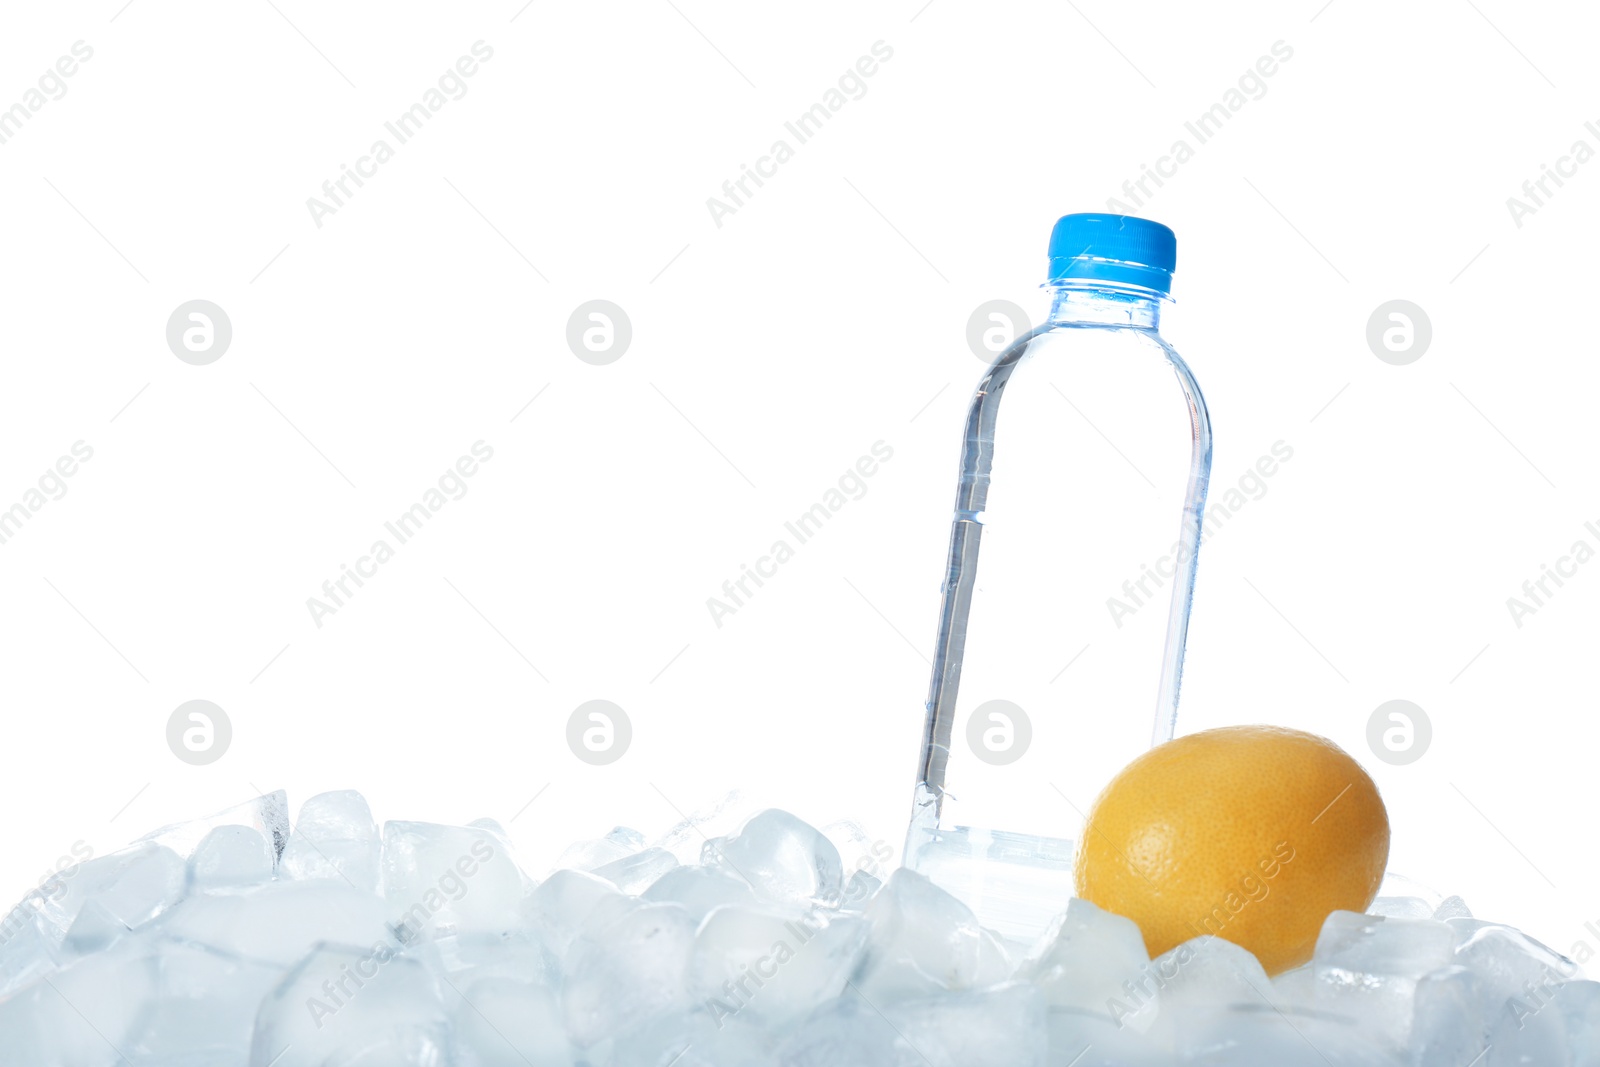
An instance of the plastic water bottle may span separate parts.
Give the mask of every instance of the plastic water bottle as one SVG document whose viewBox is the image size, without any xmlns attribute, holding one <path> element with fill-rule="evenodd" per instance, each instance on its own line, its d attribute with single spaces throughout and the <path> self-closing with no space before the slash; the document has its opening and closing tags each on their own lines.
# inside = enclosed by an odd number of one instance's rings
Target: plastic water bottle
<svg viewBox="0 0 1600 1067">
<path fill-rule="evenodd" d="M 1175 266 L 1175 234 L 1158 223 L 1127 216 L 1073 213 L 1056 222 L 1049 244 L 1050 317 L 1001 354 L 982 376 L 967 414 L 956 502 L 906 863 L 973 906 L 983 924 L 1020 940 L 1036 934 L 1072 895 L 1072 843 L 1098 790 L 1130 759 L 1173 735 L 1211 457 L 1211 431 L 1204 399 L 1188 367 L 1158 331 Z"/>
</svg>

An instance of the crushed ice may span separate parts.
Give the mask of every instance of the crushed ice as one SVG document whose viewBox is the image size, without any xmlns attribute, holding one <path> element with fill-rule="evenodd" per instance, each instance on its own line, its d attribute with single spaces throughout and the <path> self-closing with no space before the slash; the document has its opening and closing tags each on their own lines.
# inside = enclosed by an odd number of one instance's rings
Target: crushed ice
<svg viewBox="0 0 1600 1067">
<path fill-rule="evenodd" d="M 463 826 L 391 821 L 378 828 L 359 793 L 325 793 L 306 802 L 292 831 L 281 791 L 215 817 L 158 832 L 122 851 L 70 866 L 22 901 L 0 928 L 0 1067 L 745 1067 L 1034 1067 L 1191 1064 L 1434 1067 L 1600 1067 L 1600 984 L 1584 980 L 1576 964 L 1507 926 L 1474 920 L 1459 898 L 1381 897 L 1372 914 L 1332 913 L 1309 965 L 1269 980 L 1252 955 L 1222 939 L 1199 938 L 1151 961 L 1133 923 L 1074 899 L 1036 945 L 1015 945 L 981 927 L 966 907 L 914 872 L 884 868 L 890 850 L 853 839 L 862 861 L 847 869 L 831 837 L 780 811 L 763 811 L 733 834 L 705 839 L 688 823 L 652 846 L 628 829 L 568 849 L 560 869 L 536 883 L 516 864 L 504 831 L 490 819 Z"/>
</svg>

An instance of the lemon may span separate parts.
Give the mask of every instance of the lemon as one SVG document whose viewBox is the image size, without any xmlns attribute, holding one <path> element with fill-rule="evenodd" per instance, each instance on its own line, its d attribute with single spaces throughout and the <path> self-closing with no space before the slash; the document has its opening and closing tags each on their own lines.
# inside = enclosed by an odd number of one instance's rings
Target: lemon
<svg viewBox="0 0 1600 1067">
<path fill-rule="evenodd" d="M 1138 923 L 1151 958 L 1197 936 L 1216 935 L 1253 952 L 1270 976 L 1309 960 L 1324 920 L 1332 910 L 1365 911 L 1374 899 L 1386 868 L 1390 842 L 1389 820 L 1376 786 L 1359 764 L 1333 742 L 1307 732 L 1254 724 L 1199 732 L 1159 745 L 1134 760 L 1105 787 L 1090 809 L 1073 871 L 1078 896 Z"/>
</svg>

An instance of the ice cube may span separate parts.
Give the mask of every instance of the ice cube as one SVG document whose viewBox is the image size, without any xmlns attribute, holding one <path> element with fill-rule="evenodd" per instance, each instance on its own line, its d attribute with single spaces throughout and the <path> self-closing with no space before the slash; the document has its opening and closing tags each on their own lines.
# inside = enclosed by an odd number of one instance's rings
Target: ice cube
<svg viewBox="0 0 1600 1067">
<path fill-rule="evenodd" d="M 825 1005 L 792 1032 L 778 1052 L 778 1063 L 783 1067 L 911 1067 L 922 1062 L 915 1051 L 902 1041 L 895 1027 L 875 1008 L 858 996 L 848 995 Z"/>
<path fill-rule="evenodd" d="M 918 1000 L 906 1001 L 885 1009 L 905 1044 L 929 1067 L 1045 1067 L 1048 1054 L 1045 999 L 1038 989 L 1029 984 L 1016 983 L 989 990 L 949 994 Z"/>
<path fill-rule="evenodd" d="M 242 886 L 262 883 L 272 878 L 273 856 L 270 845 L 254 827 L 239 825 L 217 827 L 206 833 L 187 862 L 187 879 L 189 892 L 199 892 L 226 886 Z"/>
<path fill-rule="evenodd" d="M 1445 898 L 1438 906 L 1432 915 L 1434 919 L 1443 921 L 1454 918 L 1471 918 L 1472 914 L 1465 902 L 1460 896 L 1452 895 Z"/>
<path fill-rule="evenodd" d="M 1554 1002 L 1561 1012 L 1574 1067 L 1600 1067 L 1600 983 L 1584 980 L 1565 983 Z"/>
<path fill-rule="evenodd" d="M 402 941 L 451 932 L 499 932 L 521 925 L 520 906 L 526 891 L 521 872 L 510 855 L 508 846 L 488 829 L 413 822 L 388 821 L 383 827 L 382 884 L 391 923 Z"/>
<path fill-rule="evenodd" d="M 730 834 L 744 824 L 756 809 L 744 795 L 736 791 L 723 796 L 709 810 L 697 810 L 651 844 L 673 853 L 681 864 L 699 864 L 706 840 Z"/>
<path fill-rule="evenodd" d="M 62 951 L 73 956 L 81 956 L 104 950 L 129 932 L 130 928 L 107 909 L 99 900 L 91 899 L 81 908 L 63 939 Z"/>
<path fill-rule="evenodd" d="M 496 819 L 489 817 L 482 817 L 467 823 L 467 827 L 485 830 L 500 840 L 509 842 L 509 836 L 504 826 Z"/>
<path fill-rule="evenodd" d="M 678 866 L 678 861 L 671 853 L 659 848 L 648 848 L 639 852 L 596 868 L 592 873 L 613 883 L 625 894 L 639 895 L 662 876 Z"/>
<path fill-rule="evenodd" d="M 1508 1065 L 1535 1065 L 1539 1067 L 1572 1067 L 1574 1054 L 1567 1030 L 1567 1021 L 1558 1005 L 1563 990 L 1560 984 L 1543 992 L 1544 1001 L 1537 997 L 1509 998 L 1491 1018 L 1486 1044 L 1490 1053 L 1485 1058 L 1486 1067 L 1504 1067 Z"/>
<path fill-rule="evenodd" d="M 0 1067 L 111 1067 L 123 1063 L 117 1049 L 130 1047 L 129 1034 L 138 1016 L 152 1000 L 155 988 L 150 957 L 142 943 L 128 938 L 106 950 L 68 963 L 65 967 L 0 1000 Z"/>
<path fill-rule="evenodd" d="M 154 936 L 148 941 L 155 983 L 149 1001 L 143 1008 L 122 1051 L 133 1057 L 136 1064 L 186 1064 L 242 1067 L 247 1061 L 257 1008 L 282 977 L 282 969 L 205 946 Z"/>
<path fill-rule="evenodd" d="M 744 880 L 717 868 L 693 866 L 679 866 L 669 871 L 642 893 L 644 900 L 656 902 L 675 902 L 684 906 L 695 921 L 699 922 L 714 909 L 723 905 L 753 905 L 757 903 L 753 891 Z"/>
<path fill-rule="evenodd" d="M 1047 1041 L 1051 1063 L 1076 1067 L 1171 1067 L 1173 1057 L 1168 1049 L 1130 1026 L 1120 1026 L 1110 1020 L 1103 1008 L 1093 1011 L 1068 1008 L 1050 1008 L 1046 1020 Z"/>
<path fill-rule="evenodd" d="M 1409 897 L 1422 900 L 1432 909 L 1437 907 L 1443 900 L 1443 895 L 1431 887 L 1408 877 L 1391 871 L 1386 873 L 1376 895 L 1376 899 Z"/>
<path fill-rule="evenodd" d="M 323 944 L 293 968 L 261 1003 L 255 1026 L 248 1067 L 323 1067 L 330 1064 L 371 1064 L 386 1067 L 439 1067 L 450 1062 L 450 1019 L 433 980 L 420 963 L 381 946 L 368 949 Z"/>
<path fill-rule="evenodd" d="M 356 889 L 376 891 L 379 877 L 380 845 L 378 830 L 366 801 L 357 791 L 345 790 L 317 794 L 303 803 L 283 854 L 282 867 L 288 877 L 299 879 L 340 878 Z"/>
<path fill-rule="evenodd" d="M 918 873 L 902 868 L 894 871 L 885 887 L 868 905 L 865 916 L 873 923 L 866 954 L 855 981 L 863 998 L 878 1005 L 950 990 L 964 990 L 1004 980 L 1010 964 L 993 933 L 980 927 L 971 909 Z"/>
<path fill-rule="evenodd" d="M 1161 995 L 1164 1013 L 1168 1006 L 1192 1008 L 1215 1008 L 1223 1005 L 1238 1004 L 1256 1007 L 1269 1003 L 1270 980 L 1252 952 L 1220 936 L 1204 935 L 1179 945 L 1153 961 L 1152 968 L 1162 979 Z"/>
<path fill-rule="evenodd" d="M 1519 996 L 1536 1000 L 1542 991 L 1565 981 L 1582 978 L 1582 970 L 1575 962 L 1512 927 L 1470 919 L 1452 919 L 1447 926 L 1461 938 L 1455 948 L 1455 961 L 1473 972 L 1491 1006 Z"/>
<path fill-rule="evenodd" d="M 1172 1062 L 1205 1067 L 1412 1067 L 1412 1060 L 1378 1043 L 1359 1020 L 1299 1008 L 1281 1009 L 1264 1003 L 1254 1005 L 1238 1004 L 1190 1016 L 1182 1042 Z M 1452 1067 L 1483 1067 L 1463 1062 Z"/>
<path fill-rule="evenodd" d="M 1391 918 L 1425 919 L 1434 917 L 1435 907 L 1423 898 L 1414 896 L 1401 896 L 1383 897 L 1376 897 L 1366 914 Z"/>
<path fill-rule="evenodd" d="M 842 891 L 839 910 L 846 913 L 861 914 L 882 886 L 881 880 L 863 870 L 857 870 L 847 880 Z"/>
<path fill-rule="evenodd" d="M 573 843 L 561 854 L 556 865 L 557 869 L 589 871 L 624 858 L 642 850 L 646 843 L 638 831 L 624 827 L 616 827 L 603 838 L 591 841 Z"/>
<path fill-rule="evenodd" d="M 557 996 L 546 983 L 506 977 L 486 977 L 464 986 L 453 1014 L 455 1033 L 460 1051 L 469 1053 L 474 1067 L 572 1067 L 577 1052 L 567 1038 Z"/>
<path fill-rule="evenodd" d="M 639 904 L 609 923 L 589 923 L 573 944 L 567 956 L 563 1008 L 569 1035 L 583 1048 L 665 1012 L 687 1010 L 693 1002 L 688 979 L 689 964 L 694 945 L 695 925 L 684 908 L 675 904 Z"/>
<path fill-rule="evenodd" d="M 1268 994 L 1272 1002 L 1282 1007 L 1298 1007 L 1313 1008 L 1318 1006 L 1318 985 L 1314 966 L 1308 963 L 1272 977 Z"/>
<path fill-rule="evenodd" d="M 715 1019 L 701 1008 L 689 1012 L 664 1015 L 619 1037 L 613 1045 L 605 1067 L 751 1067 L 771 1064 L 771 1038 L 762 1027 L 739 1018 Z"/>
<path fill-rule="evenodd" d="M 1417 1067 L 1450 1067 L 1480 1062 L 1488 1043 L 1489 1020 L 1483 1013 L 1484 998 L 1478 980 L 1466 967 L 1450 965 L 1431 972 L 1417 981 L 1414 997 L 1414 1011 L 1410 1039 L 1411 1052 Z"/>
<path fill-rule="evenodd" d="M 1447 926 L 1461 938 L 1455 950 L 1455 960 L 1471 973 L 1478 996 L 1475 1014 L 1488 1025 L 1485 1043 L 1493 1047 L 1486 1063 L 1533 1063 L 1563 1067 L 1567 1042 L 1563 1012 L 1549 1008 L 1561 990 L 1583 975 L 1577 964 L 1512 927 L 1466 918 L 1449 919 Z"/>
<path fill-rule="evenodd" d="M 384 902 L 377 895 L 360 892 L 338 881 L 293 882 L 281 880 L 233 893 L 209 894 L 184 900 L 161 919 L 160 930 L 174 938 L 200 943 L 284 968 L 303 958 L 317 942 L 326 941 L 361 946 L 397 942 L 386 920 Z"/>
<path fill-rule="evenodd" d="M 91 900 L 98 901 L 108 913 L 130 928 L 138 926 L 159 914 L 179 899 L 186 884 L 185 863 L 177 853 L 160 843 L 147 841 L 123 850 L 89 860 L 61 872 L 65 890 L 56 896 L 44 898 L 40 919 L 46 932 L 58 941 L 63 938 L 85 903 Z"/>
<path fill-rule="evenodd" d="M 430 943 L 434 954 L 425 962 L 460 990 L 473 982 L 488 978 L 507 978 L 555 986 L 559 981 L 559 969 L 555 955 L 544 941 L 531 930 L 525 929 L 505 934 L 472 933 L 440 938 Z"/>
<path fill-rule="evenodd" d="M 1019 969 L 1019 974 L 1038 984 L 1050 1006 L 1095 1014 L 1120 1027 L 1128 1024 L 1141 1031 L 1147 1029 L 1154 1019 L 1158 995 L 1141 931 L 1132 920 L 1104 911 L 1085 899 L 1071 898 Z"/>
<path fill-rule="evenodd" d="M 238 825 L 253 827 L 271 847 L 274 865 L 281 857 L 289 836 L 288 804 L 285 791 L 277 790 L 204 818 L 164 827 L 144 836 L 140 841 L 152 841 L 166 846 L 184 857 L 188 857 L 211 830 L 221 826 Z"/>
<path fill-rule="evenodd" d="M 1448 924 L 1429 920 L 1395 919 L 1334 910 L 1325 921 L 1314 952 L 1313 964 L 1318 984 L 1318 998 L 1333 1011 L 1360 1018 L 1364 1029 L 1396 1049 L 1407 1048 L 1416 984 L 1425 974 L 1454 962 L 1455 932 Z"/>
<path fill-rule="evenodd" d="M 6 916 L 3 928 L 4 938 L 0 945 L 0 999 L 59 966 L 58 947 L 53 937 L 47 935 L 35 911 L 36 906 L 25 900 Z"/>
<path fill-rule="evenodd" d="M 841 860 L 837 848 L 823 834 L 789 813 L 771 808 L 756 815 L 732 836 L 707 840 L 702 856 L 703 864 L 718 866 L 745 879 L 761 899 L 780 904 L 837 906 L 843 885 Z"/>
<path fill-rule="evenodd" d="M 1216 1039 L 1218 1018 L 1233 1018 L 1250 1028 L 1257 1022 L 1251 1012 L 1259 1009 L 1276 1010 L 1270 997 L 1272 987 L 1264 970 L 1251 952 L 1221 937 L 1208 934 L 1183 943 L 1151 962 L 1151 984 L 1159 988 L 1159 1016 L 1150 1033 L 1158 1040 L 1171 1046 L 1182 1058 L 1204 1052 Z"/>
<path fill-rule="evenodd" d="M 800 1019 L 843 991 L 863 950 L 869 930 L 867 922 L 859 917 L 830 915 L 819 908 L 799 915 L 739 906 L 725 906 L 710 912 L 697 931 L 689 976 L 694 995 L 716 1022 L 739 1015 L 781 1026 Z"/>
<path fill-rule="evenodd" d="M 529 921 L 558 959 L 564 958 L 583 927 L 593 918 L 605 923 L 618 918 L 635 905 L 610 883 L 591 874 L 569 870 L 559 870 L 534 889 L 523 909 L 530 915 Z"/>
</svg>

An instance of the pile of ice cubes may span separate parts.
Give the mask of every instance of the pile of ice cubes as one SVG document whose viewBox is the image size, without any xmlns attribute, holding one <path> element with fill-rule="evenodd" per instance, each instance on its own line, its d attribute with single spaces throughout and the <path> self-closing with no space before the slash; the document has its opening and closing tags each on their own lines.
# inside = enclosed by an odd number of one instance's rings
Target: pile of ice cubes
<svg viewBox="0 0 1600 1067">
<path fill-rule="evenodd" d="M 681 1067 L 1083 1067 L 1185 1064 L 1443 1067 L 1600 1066 L 1600 984 L 1583 980 L 1575 964 L 1510 927 L 1473 920 L 1459 899 L 1382 898 L 1372 914 L 1332 913 L 1309 965 L 1269 980 L 1252 955 L 1224 940 L 1203 936 L 1151 961 L 1133 923 L 1074 899 L 1035 945 L 1010 944 L 980 926 L 965 906 L 913 871 L 846 865 L 831 837 L 778 810 L 763 811 L 730 835 L 706 837 L 690 822 L 651 847 L 627 829 L 570 849 L 563 868 L 536 882 L 517 865 L 503 829 L 488 819 L 464 826 L 389 821 L 379 829 L 359 794 L 339 791 L 307 800 L 292 831 L 282 792 L 203 821 L 158 832 L 129 848 L 62 871 L 5 918 L 0 946 L 0 1065 L 24 1067 Z"/>
</svg>

